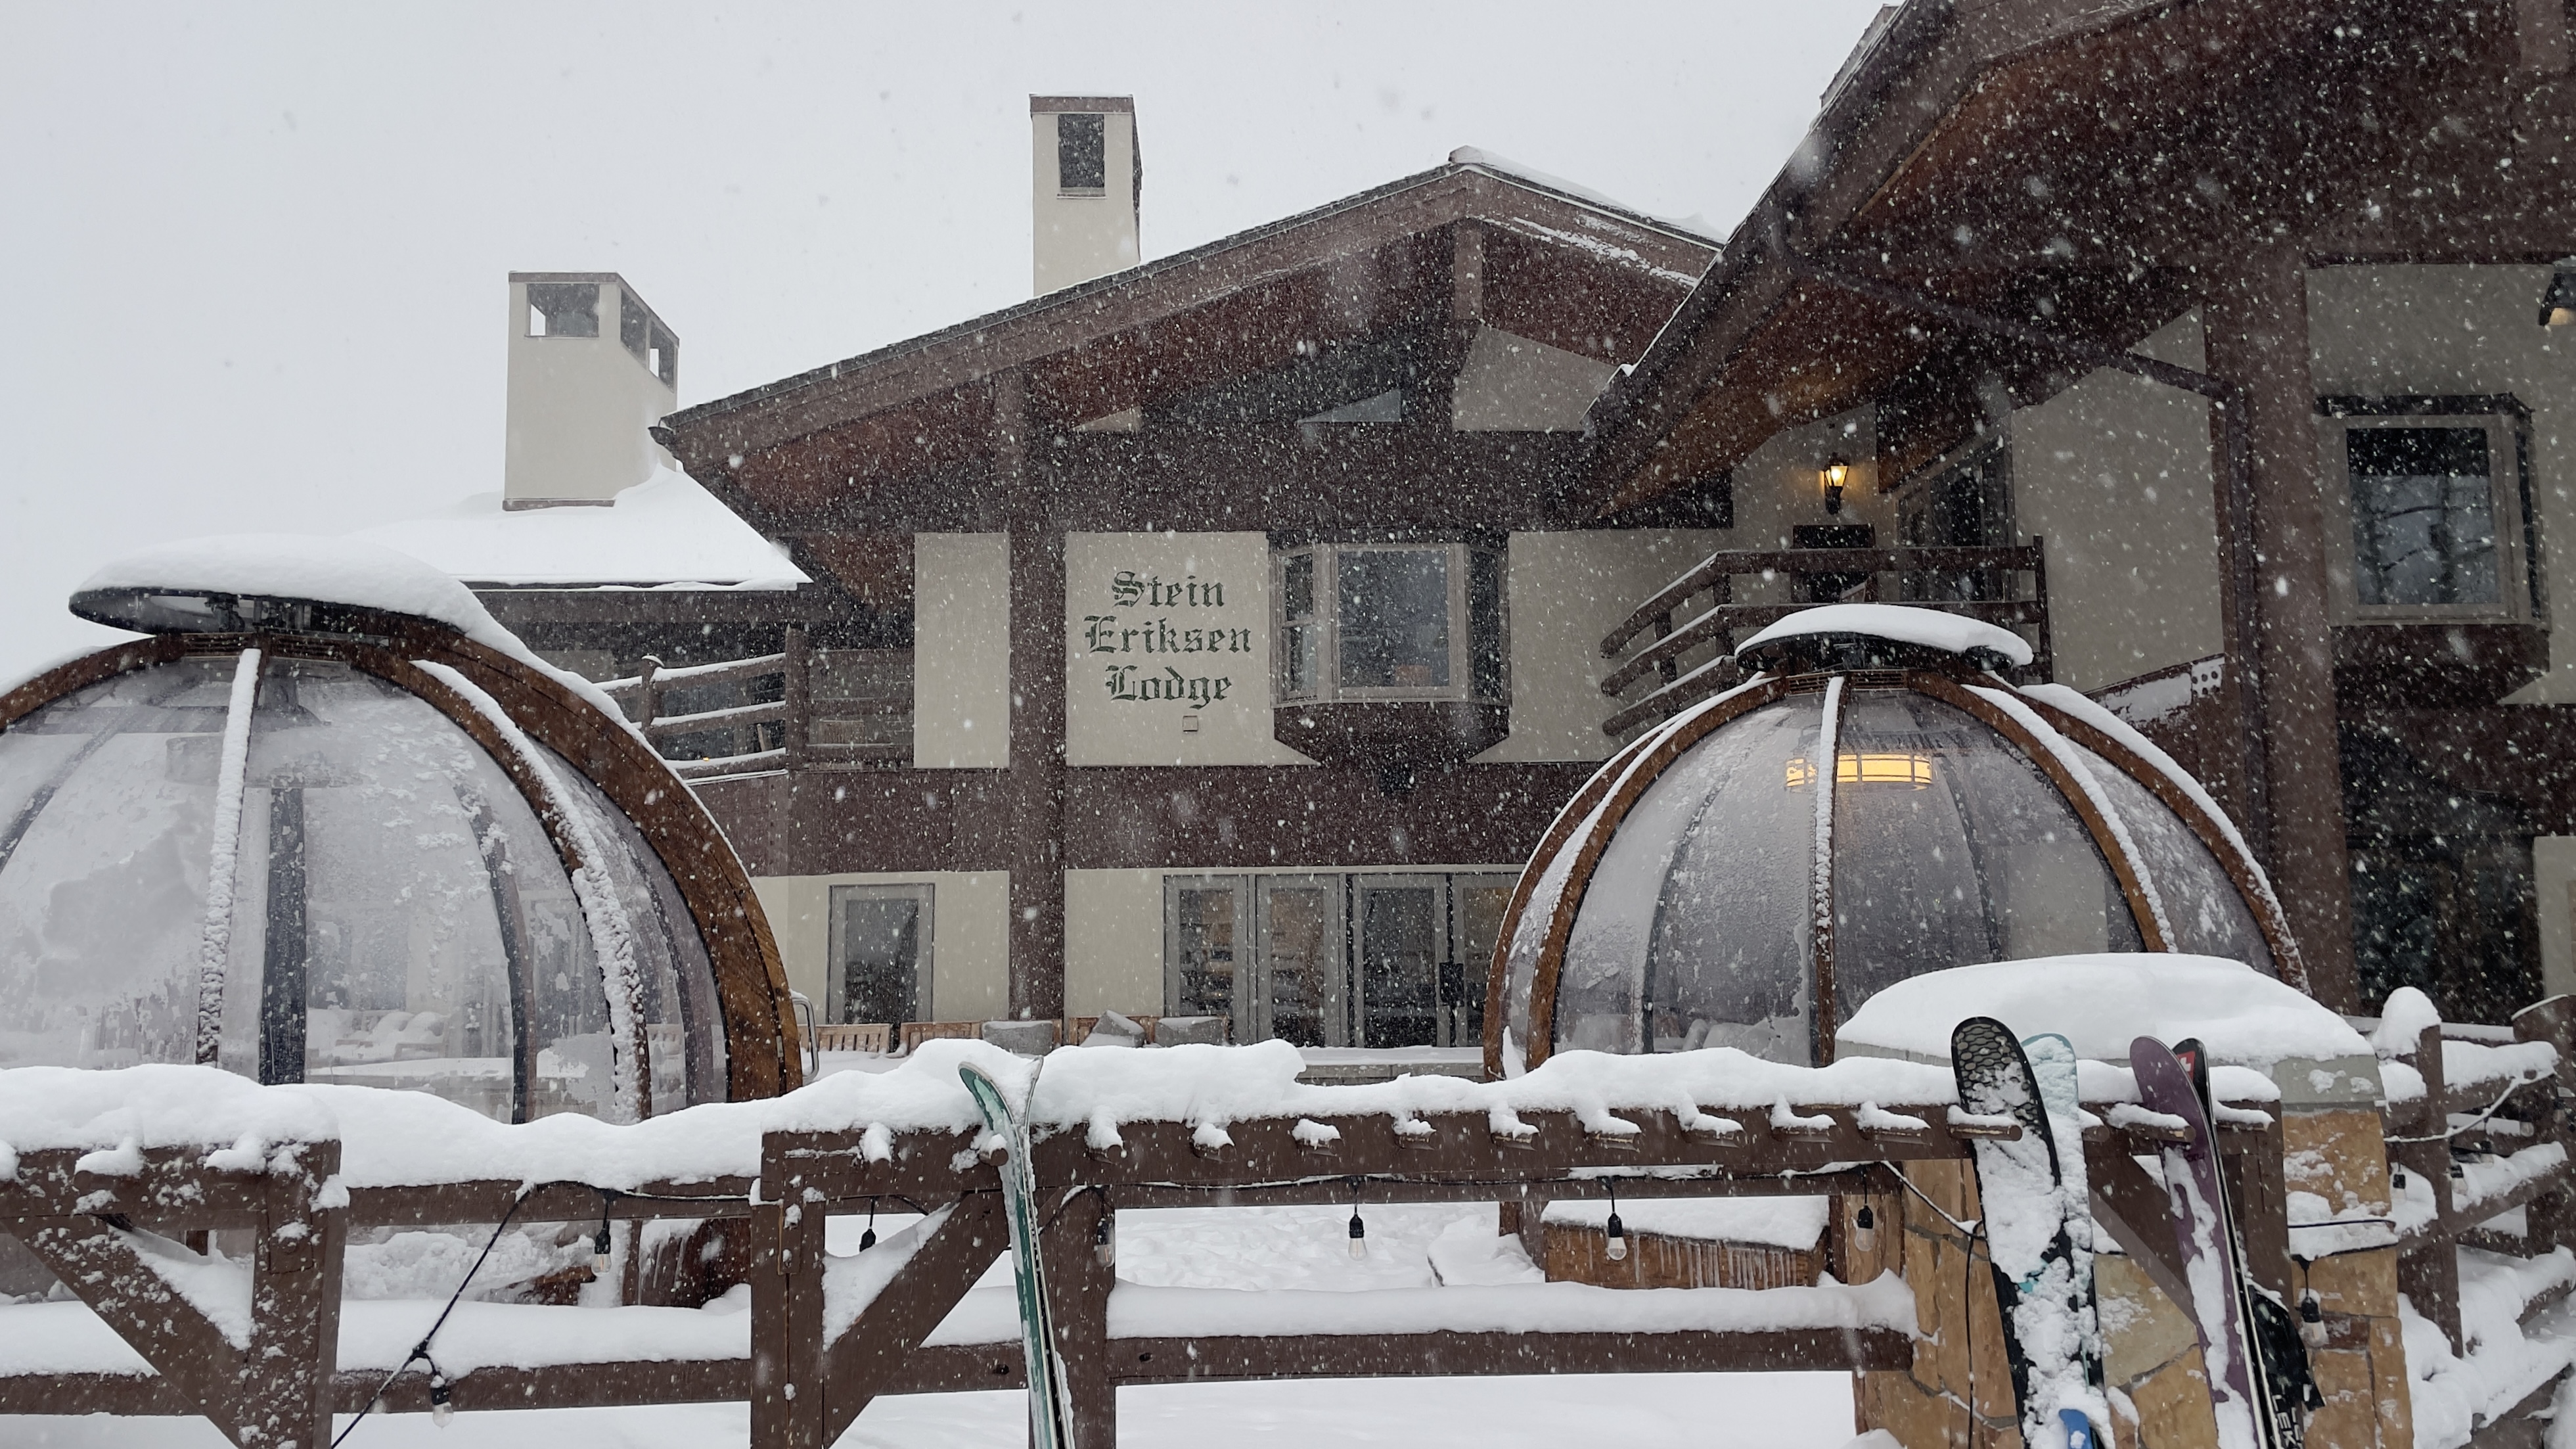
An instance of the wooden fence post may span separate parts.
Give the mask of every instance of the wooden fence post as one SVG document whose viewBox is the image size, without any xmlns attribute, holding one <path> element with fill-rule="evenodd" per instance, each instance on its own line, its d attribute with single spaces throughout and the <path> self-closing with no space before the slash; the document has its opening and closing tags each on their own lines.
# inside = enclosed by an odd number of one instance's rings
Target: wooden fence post
<svg viewBox="0 0 2576 1449">
<path fill-rule="evenodd" d="M 811 727 L 813 693 L 810 676 L 812 654 L 806 632 L 801 626 L 789 625 L 785 631 L 783 673 L 784 716 L 782 723 L 782 741 L 787 767 L 791 772 L 804 770 L 808 763 Z"/>
<path fill-rule="evenodd" d="M 2422 1315 L 2442 1329 L 2455 1355 L 2465 1353 L 2459 1305 L 2459 1281 L 2448 1137 L 2448 1097 L 2444 1076 L 2440 1025 L 2434 1024 L 2420 1033 L 2413 1061 L 2425 1083 L 2425 1096 L 2416 1126 L 2402 1135 L 2416 1140 L 2393 1145 L 2390 1159 L 2426 1180 L 2434 1197 L 2435 1217 L 2430 1231 L 2401 1248 L 2398 1265 L 2399 1287 Z"/>
<path fill-rule="evenodd" d="M 1045 1264 L 1050 1313 L 1072 1402 L 1074 1441 L 1087 1449 L 1114 1449 L 1117 1440 L 1116 1389 L 1110 1373 L 1107 1307 L 1115 1279 L 1114 1266 L 1101 1262 L 1095 1237 L 1105 1226 L 1114 1239 L 1115 1214 L 1104 1189 L 1075 1189 L 1041 1231 L 1041 1250 Z"/>
<path fill-rule="evenodd" d="M 801 1174 L 790 1169 L 787 1133 L 764 1134 L 759 1203 L 751 1210 L 751 1444 L 754 1449 L 824 1449 L 823 1303 L 824 1213 L 821 1193 L 809 1192 Z"/>
<path fill-rule="evenodd" d="M 243 1426 L 272 1425 L 269 1443 L 323 1449 L 332 1438 L 332 1384 L 336 1367 L 347 1212 L 345 1193 L 325 1207 L 321 1188 L 337 1174 L 342 1150 L 337 1140 L 305 1145 L 289 1165 L 287 1151 L 272 1153 L 254 1265 L 251 1348 L 240 1360 L 239 1392 Z"/>
<path fill-rule="evenodd" d="M 662 665 L 657 657 L 648 655 L 642 658 L 637 689 L 638 713 L 633 721 L 639 729 L 649 728 L 658 714 L 659 692 L 655 678 Z"/>
</svg>

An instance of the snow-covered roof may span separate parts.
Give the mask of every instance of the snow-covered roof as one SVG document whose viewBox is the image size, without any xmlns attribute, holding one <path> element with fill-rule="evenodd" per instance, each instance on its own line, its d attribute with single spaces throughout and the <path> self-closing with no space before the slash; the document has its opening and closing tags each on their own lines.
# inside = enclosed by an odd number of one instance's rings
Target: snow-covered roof
<svg viewBox="0 0 2576 1449">
<path fill-rule="evenodd" d="M 1780 640 L 1825 635 L 1854 635 L 1922 646 L 1955 654 L 1981 649 L 1994 652 L 2014 666 L 2027 665 L 2034 656 L 2029 644 L 2013 632 L 1971 617 L 1930 608 L 1872 603 L 1826 604 L 1792 613 L 1757 632 L 1736 647 L 1739 658 Z"/>
<path fill-rule="evenodd" d="M 423 618 L 449 627 L 568 687 L 612 719 L 625 722 L 622 711 L 588 680 L 540 660 L 516 635 L 496 621 L 464 583 L 412 555 L 354 537 L 283 534 L 217 535 L 167 544 L 123 557 L 97 570 L 74 592 L 74 612 L 98 622 L 155 633 L 259 627 L 266 619 L 241 606 L 254 603 L 343 605 Z"/>
<path fill-rule="evenodd" d="M 505 511 L 499 492 L 472 495 L 437 513 L 356 532 L 349 537 L 406 554 L 469 584 L 787 590 L 810 581 L 779 546 L 766 539 L 686 474 L 659 467 L 649 479 L 619 494 L 609 506 L 567 506 Z"/>
<path fill-rule="evenodd" d="M 2018 1035 L 2063 1034 L 2084 1059 L 2126 1063 L 2132 1040 L 2146 1034 L 2169 1043 L 2197 1035 L 2216 1061 L 2267 1069 L 2281 1060 L 2369 1056 L 2372 1045 L 2339 1015 L 2297 989 L 2242 963 L 2209 956 L 2136 952 L 2074 955 L 1970 965 L 1918 975 L 1883 987 L 1838 1028 L 1838 1045 L 1875 1048 L 1918 1060 L 1947 1060 L 1952 1031 L 1960 1021 L 1979 1015 L 2000 1019 Z"/>
</svg>

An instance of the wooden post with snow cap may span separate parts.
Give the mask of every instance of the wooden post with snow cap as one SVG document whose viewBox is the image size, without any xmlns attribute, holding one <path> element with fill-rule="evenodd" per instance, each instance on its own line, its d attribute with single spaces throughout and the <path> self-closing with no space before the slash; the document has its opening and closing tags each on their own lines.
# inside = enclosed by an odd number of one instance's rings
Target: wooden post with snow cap
<svg viewBox="0 0 2576 1449">
<path fill-rule="evenodd" d="M 823 1267 L 825 1240 L 824 1193 L 810 1189 L 792 1151 L 795 1135 L 772 1131 L 763 1135 L 758 1203 L 752 1208 L 750 1442 L 757 1449 L 823 1449 L 825 1434 Z"/>
<path fill-rule="evenodd" d="M 2431 1230 L 2402 1243 L 2398 1265 L 2399 1288 L 2425 1318 L 2441 1328 L 2456 1356 L 2466 1351 L 2459 1305 L 2460 1281 L 2456 1241 L 2449 1230 L 2454 1211 L 2448 1137 L 2448 1096 L 2444 1076 L 2441 1025 L 2434 1021 L 2419 1032 L 2413 1061 L 2424 1082 L 2424 1096 L 2414 1126 L 2392 1144 L 2391 1161 L 2425 1181 L 2434 1205 Z"/>
</svg>

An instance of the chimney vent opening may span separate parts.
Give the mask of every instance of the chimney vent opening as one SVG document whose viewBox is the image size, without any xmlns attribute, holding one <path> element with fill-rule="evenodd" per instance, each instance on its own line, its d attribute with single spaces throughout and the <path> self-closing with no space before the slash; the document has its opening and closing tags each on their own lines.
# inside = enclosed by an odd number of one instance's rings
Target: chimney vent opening
<svg viewBox="0 0 2576 1449">
<path fill-rule="evenodd" d="M 1057 117 L 1059 190 L 1066 195 L 1105 195 L 1106 163 L 1106 116 L 1098 113 L 1065 113 Z"/>
<path fill-rule="evenodd" d="M 527 321 L 527 336 L 534 337 L 595 338 L 599 336 L 599 287 L 595 284 L 529 283 L 527 287 L 529 313 Z"/>
</svg>

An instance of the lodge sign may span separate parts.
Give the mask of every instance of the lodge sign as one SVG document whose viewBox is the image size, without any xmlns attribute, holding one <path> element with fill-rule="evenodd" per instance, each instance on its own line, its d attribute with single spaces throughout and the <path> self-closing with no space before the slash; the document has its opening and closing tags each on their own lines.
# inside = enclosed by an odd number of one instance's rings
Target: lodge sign
<svg viewBox="0 0 2576 1449">
<path fill-rule="evenodd" d="M 1227 610 L 1225 583 L 1220 580 L 1202 580 L 1193 572 L 1176 581 L 1130 569 L 1118 569 L 1108 575 L 1106 595 L 1112 612 L 1081 615 L 1080 639 L 1086 656 L 1102 656 L 1102 683 L 1108 698 L 1119 701 L 1179 703 L 1198 710 L 1230 698 L 1238 683 L 1231 669 L 1249 663 L 1255 651 L 1252 627 L 1235 627 Z"/>
</svg>

